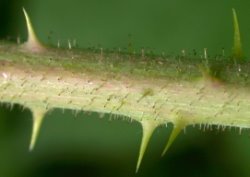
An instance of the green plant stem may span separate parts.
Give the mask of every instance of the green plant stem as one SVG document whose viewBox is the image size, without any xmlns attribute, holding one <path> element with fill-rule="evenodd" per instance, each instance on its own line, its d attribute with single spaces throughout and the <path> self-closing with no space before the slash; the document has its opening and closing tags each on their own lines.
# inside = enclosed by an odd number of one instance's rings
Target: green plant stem
<svg viewBox="0 0 250 177">
<path fill-rule="evenodd" d="M 98 53 L 84 52 L 60 51 L 53 49 L 49 52 L 41 54 L 33 54 L 21 51 L 18 46 L 6 44 L 2 44 L 0 51 L 0 101 L 12 104 L 16 103 L 29 107 L 37 107 L 49 110 L 54 108 L 71 109 L 78 111 L 93 111 L 103 113 L 108 113 L 128 117 L 136 121 L 153 120 L 160 124 L 164 124 L 170 122 L 174 123 L 180 119 L 185 119 L 187 125 L 194 124 L 203 124 L 223 126 L 234 126 L 244 128 L 250 127 L 250 94 L 248 84 L 248 71 L 243 68 L 243 64 L 234 65 L 228 60 L 224 59 L 223 67 L 226 71 L 222 74 L 223 78 L 232 77 L 225 81 L 217 78 L 204 76 L 196 63 L 202 64 L 202 61 L 197 59 L 185 59 L 188 63 L 180 64 L 180 60 L 172 59 L 141 59 L 141 57 L 136 57 L 129 59 L 130 65 L 126 62 L 122 63 L 128 56 L 120 54 L 109 54 L 102 56 Z M 135 72 L 131 74 L 134 67 L 141 66 Z M 152 93 L 145 96 L 145 93 L 150 89 Z M 216 63 L 216 60 L 212 60 L 212 64 Z M 81 70 L 77 66 L 84 66 Z M 118 55 L 118 58 L 109 58 Z M 181 69 L 186 71 L 184 72 L 178 71 Z M 238 67 L 242 67 L 240 71 Z M 169 77 L 166 76 L 170 73 Z"/>
</svg>

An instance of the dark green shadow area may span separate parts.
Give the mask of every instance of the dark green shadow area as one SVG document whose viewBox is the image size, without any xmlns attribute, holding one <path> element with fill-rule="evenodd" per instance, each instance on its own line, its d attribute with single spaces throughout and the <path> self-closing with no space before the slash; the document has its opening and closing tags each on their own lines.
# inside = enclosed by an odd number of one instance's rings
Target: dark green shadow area
<svg viewBox="0 0 250 177">
<path fill-rule="evenodd" d="M 158 53 L 163 53 L 174 55 L 181 54 L 181 50 L 185 49 L 187 53 L 192 53 L 195 49 L 198 55 L 203 54 L 203 49 L 207 47 L 209 56 L 221 54 L 223 48 L 226 55 L 231 54 L 233 42 L 233 31 L 232 8 L 235 8 L 237 12 L 242 36 L 243 50 L 246 56 L 249 56 L 250 38 L 249 32 L 250 27 L 248 18 L 250 14 L 248 9 L 250 2 L 246 0 L 240 2 L 236 0 L 226 0 L 218 1 L 214 0 L 208 1 L 201 1 L 197 0 L 185 1 L 181 0 L 171 1 L 158 0 L 154 1 L 146 0 L 130 0 L 126 1 L 118 0 L 108 0 L 104 1 L 92 0 L 85 0 L 61 1 L 57 0 L 51 1 L 39 0 L 24 4 L 42 41 L 46 43 L 56 44 L 59 39 L 62 45 L 66 46 L 69 39 L 72 43 L 75 39 L 78 46 L 86 48 L 92 46 L 101 47 L 105 49 L 121 48 L 123 50 L 139 52 L 141 48 Z M 19 26 L 24 27 L 23 17 L 21 15 Z M 25 30 L 21 35 L 25 39 Z"/>
<path fill-rule="evenodd" d="M 137 160 L 139 144 L 141 136 L 141 129 L 138 123 L 120 119 L 112 118 L 107 115 L 101 118 L 98 113 L 86 113 L 82 112 L 75 116 L 73 111 L 67 110 L 55 110 L 48 114 L 43 125 L 35 148 L 33 152 L 28 152 L 28 147 L 31 130 L 31 115 L 28 110 L 24 110 L 19 106 L 15 106 L 11 112 L 6 106 L 2 105 L 0 111 L 1 118 L 0 145 L 0 176 L 20 177 L 24 176 L 31 177 L 59 177 L 63 176 L 67 177 L 74 176 L 80 177 L 87 176 L 116 176 L 120 177 L 130 176 L 134 176 L 135 165 Z M 248 131 L 243 130 L 242 135 L 239 135 L 238 129 L 228 129 L 224 132 L 215 130 L 218 127 L 213 127 L 213 131 L 209 130 L 204 131 L 191 127 L 187 128 L 186 133 L 179 136 L 169 150 L 166 156 L 160 159 L 160 155 L 172 127 L 170 124 L 168 128 L 160 127 L 155 132 L 144 157 L 140 171 L 136 176 L 177 176 L 181 177 L 190 176 L 197 176 L 233 177 L 240 173 L 242 177 L 249 176 L 249 158 L 250 160 Z"/>
</svg>

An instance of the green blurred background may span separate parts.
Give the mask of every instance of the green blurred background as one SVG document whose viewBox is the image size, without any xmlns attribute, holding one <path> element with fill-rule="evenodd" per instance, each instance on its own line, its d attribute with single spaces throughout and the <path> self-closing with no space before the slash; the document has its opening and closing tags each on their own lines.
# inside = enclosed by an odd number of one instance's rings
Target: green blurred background
<svg viewBox="0 0 250 177">
<path fill-rule="evenodd" d="M 171 126 L 158 128 L 151 141 L 138 174 L 134 173 L 142 133 L 140 125 L 135 122 L 131 122 L 118 119 L 110 121 L 110 115 L 106 115 L 101 119 L 97 113 L 81 113 L 75 116 L 71 110 L 54 110 L 47 115 L 40 134 L 35 150 L 30 153 L 28 149 L 31 131 L 31 113 L 17 105 L 11 109 L 7 104 L 1 104 L 0 109 L 0 177 L 77 177 L 94 176 L 98 177 L 115 176 L 168 176 L 185 177 L 189 176 L 216 177 L 244 177 L 250 176 L 250 149 L 249 132 L 245 130 L 241 136 L 237 128 L 228 129 L 224 132 L 215 130 L 211 131 L 202 131 L 197 128 L 187 127 L 187 133 L 179 136 L 165 157 L 159 158 L 171 130 Z M 120 48 L 125 51 L 132 50 L 138 53 L 142 47 L 157 54 L 163 52 L 170 55 L 179 55 L 182 48 L 191 54 L 195 49 L 199 55 L 207 47 L 210 56 L 221 54 L 224 47 L 226 55 L 230 55 L 233 37 L 232 18 L 232 6 L 237 10 L 242 34 L 244 51 L 246 56 L 250 56 L 250 24 L 249 20 L 250 14 L 250 2 L 246 0 L 239 1 L 235 0 L 208 1 L 194 0 L 129 0 L 125 1 L 117 0 L 73 0 L 69 1 L 57 0 L 0 0 L 0 38 L 15 41 L 18 35 L 22 41 L 26 39 L 26 31 L 24 19 L 21 8 L 25 7 L 31 18 L 40 39 L 46 44 L 55 45 L 59 39 L 62 46 L 67 46 L 67 41 L 77 40 L 77 46 L 81 48 L 92 47 L 101 47 L 105 50 Z"/>
</svg>

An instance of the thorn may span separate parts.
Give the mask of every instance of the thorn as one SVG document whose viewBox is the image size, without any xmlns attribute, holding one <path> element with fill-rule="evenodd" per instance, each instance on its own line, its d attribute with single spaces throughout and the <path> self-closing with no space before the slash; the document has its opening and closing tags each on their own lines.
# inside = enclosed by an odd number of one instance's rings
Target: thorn
<svg viewBox="0 0 250 177">
<path fill-rule="evenodd" d="M 28 31 L 28 38 L 27 42 L 24 43 L 25 48 L 29 51 L 32 52 L 43 52 L 45 49 L 43 45 L 41 44 L 36 35 L 33 27 L 29 17 L 25 9 L 23 7 L 23 12 L 25 17 L 27 29 Z"/>
<path fill-rule="evenodd" d="M 241 135 L 242 131 L 242 127 L 240 127 L 239 130 L 239 135 Z"/>
<path fill-rule="evenodd" d="M 72 48 L 71 42 L 72 41 L 68 40 L 68 47 L 70 51 Z"/>
<path fill-rule="evenodd" d="M 187 56 L 186 55 L 186 53 L 185 49 L 183 49 L 181 50 L 182 56 L 183 57 Z"/>
<path fill-rule="evenodd" d="M 233 13 L 233 19 L 234 33 L 234 37 L 233 52 L 233 57 L 235 57 L 237 59 L 242 59 L 243 55 L 241 40 L 240 33 L 239 25 L 238 21 L 237 14 L 234 8 L 232 9 Z"/>
<path fill-rule="evenodd" d="M 225 57 L 225 50 L 226 49 L 222 48 L 222 56 Z"/>
<path fill-rule="evenodd" d="M 204 48 L 204 59 L 207 59 L 207 48 Z"/>
<path fill-rule="evenodd" d="M 31 109 L 33 116 L 33 120 L 32 135 L 30 143 L 29 149 L 31 152 L 34 148 L 39 132 L 42 122 L 47 111 L 46 109 L 34 108 Z"/>
<path fill-rule="evenodd" d="M 154 121 L 145 120 L 141 122 L 142 127 L 143 131 L 143 134 L 140 148 L 139 155 L 136 168 L 136 173 L 138 172 L 140 165 L 146 149 L 150 139 L 155 129 L 157 128 L 158 124 Z"/>
<path fill-rule="evenodd" d="M 57 48 L 60 48 L 61 44 L 60 46 L 60 40 L 58 40 L 57 43 Z"/>
<path fill-rule="evenodd" d="M 168 141 L 161 155 L 163 157 L 166 153 L 169 148 L 172 144 L 173 142 L 182 130 L 183 129 L 184 129 L 187 124 L 185 123 L 187 122 L 182 119 L 178 119 L 176 122 L 175 124 L 174 122 L 174 126 Z"/>
</svg>

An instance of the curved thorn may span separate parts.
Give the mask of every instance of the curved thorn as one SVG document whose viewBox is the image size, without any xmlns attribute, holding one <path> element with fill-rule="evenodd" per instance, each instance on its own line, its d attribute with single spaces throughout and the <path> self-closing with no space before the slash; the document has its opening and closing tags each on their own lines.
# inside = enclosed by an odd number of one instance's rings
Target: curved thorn
<svg viewBox="0 0 250 177">
<path fill-rule="evenodd" d="M 136 173 L 138 172 L 140 165 L 146 149 L 148 145 L 150 139 L 155 129 L 157 128 L 158 124 L 157 124 L 153 121 L 145 120 L 141 122 L 142 127 L 143 131 L 143 134 L 140 148 L 139 155 L 136 168 Z"/>
<path fill-rule="evenodd" d="M 161 155 L 162 156 L 164 156 L 169 148 L 172 144 L 173 142 L 179 134 L 181 131 L 185 126 L 175 126 L 172 131 L 168 141 Z"/>
<path fill-rule="evenodd" d="M 235 57 L 237 59 L 242 59 L 243 55 L 242 45 L 241 42 L 241 38 L 239 25 L 238 21 L 237 14 L 234 8 L 232 9 L 233 15 L 233 19 L 234 33 L 234 37 L 233 52 L 233 57 Z"/>
<path fill-rule="evenodd" d="M 42 123 L 45 115 L 47 111 L 45 109 L 33 108 L 31 109 L 33 116 L 33 121 L 32 134 L 30 143 L 29 148 L 30 152 L 31 151 L 33 150 L 39 133 L 41 126 Z"/>
<path fill-rule="evenodd" d="M 26 23 L 28 34 L 28 38 L 27 43 L 26 41 L 24 45 L 27 50 L 31 52 L 41 52 L 45 50 L 45 49 L 42 45 L 38 39 L 36 35 L 30 19 L 28 14 L 24 8 L 23 7 L 23 12 L 25 17 Z"/>
<path fill-rule="evenodd" d="M 164 156 L 169 148 L 172 144 L 176 138 L 182 130 L 183 129 L 184 129 L 187 124 L 187 120 L 182 118 L 185 117 L 189 116 L 188 112 L 182 111 L 178 111 L 175 116 L 177 116 L 177 118 L 174 123 L 174 126 L 168 141 L 161 155 L 162 156 Z"/>
</svg>

